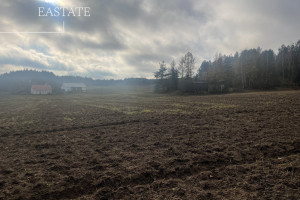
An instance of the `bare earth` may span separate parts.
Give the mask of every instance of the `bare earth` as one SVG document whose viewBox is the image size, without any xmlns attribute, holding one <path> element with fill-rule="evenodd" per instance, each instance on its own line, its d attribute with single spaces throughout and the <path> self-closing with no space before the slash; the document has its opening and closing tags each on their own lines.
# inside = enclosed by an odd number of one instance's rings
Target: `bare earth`
<svg viewBox="0 0 300 200">
<path fill-rule="evenodd" d="M 127 90 L 111 92 L 92 91 L 86 94 L 39 96 L 26 95 L 22 96 L 0 96 L 0 199 L 296 199 L 300 199 L 300 91 L 265 92 L 203 96 L 181 96 L 159 95 L 144 91 Z"/>
</svg>

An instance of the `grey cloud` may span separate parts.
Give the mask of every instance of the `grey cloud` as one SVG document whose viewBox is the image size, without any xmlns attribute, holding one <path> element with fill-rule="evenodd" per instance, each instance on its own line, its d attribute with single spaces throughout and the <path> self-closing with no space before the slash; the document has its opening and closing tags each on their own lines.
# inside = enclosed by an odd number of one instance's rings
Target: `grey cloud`
<svg viewBox="0 0 300 200">
<path fill-rule="evenodd" d="M 14 58 L 4 57 L 0 57 L 0 65 L 13 65 L 17 66 L 32 67 L 39 69 L 47 69 L 48 67 L 40 62 L 24 58 Z"/>
<path fill-rule="evenodd" d="M 17 57 L 8 57 L 0 56 L 0 66 L 3 65 L 12 65 L 26 67 L 31 67 L 42 70 L 61 70 L 61 71 L 69 69 L 62 63 L 58 62 L 49 60 L 49 65 L 46 65 L 41 62 L 27 58 Z"/>
<path fill-rule="evenodd" d="M 29 35 L 11 36 L 7 39 L 0 35 L 0 41 L 6 45 L 0 47 L 0 51 L 5 52 L 5 46 L 27 46 L 43 54 L 50 54 L 49 66 L 44 66 L 36 60 L 22 59 L 22 55 L 17 55 L 15 61 L 0 56 L 0 65 L 9 64 L 19 66 L 27 66 L 64 71 L 65 73 L 80 73 L 98 78 L 112 77 L 123 78 L 129 74 L 133 76 L 147 76 L 157 69 L 158 63 L 163 60 L 169 62 L 173 59 L 177 60 L 189 50 L 196 56 L 198 64 L 204 59 L 212 59 L 217 52 L 228 54 L 247 48 L 260 46 L 264 48 L 271 48 L 275 50 L 283 43 L 288 44 L 299 39 L 300 25 L 300 14 L 297 10 L 300 6 L 300 0 L 267 0 L 263 1 L 257 0 L 250 1 L 232 0 L 225 1 L 219 0 L 86 0 L 63 1 L 72 6 L 91 6 L 91 17 L 37 18 L 37 7 L 43 4 L 38 0 L 15 0 L 5 1 L 0 7 L 0 22 L 2 29 L 8 30 L 45 31 L 60 30 L 62 21 L 65 22 L 66 33 L 55 35 Z M 35 47 L 39 42 L 46 46 L 47 52 Z M 97 68 L 92 66 L 102 66 Z M 114 73 L 119 71 L 123 73 Z"/>
<path fill-rule="evenodd" d="M 139 54 L 135 55 L 131 55 L 125 56 L 125 59 L 128 65 L 133 67 L 135 70 L 133 71 L 141 71 L 145 73 L 150 73 L 152 72 L 158 67 L 159 63 L 160 62 L 164 60 L 164 61 L 168 62 L 172 59 L 168 56 L 165 56 L 157 54 Z"/>
<path fill-rule="evenodd" d="M 9 24 L 2 24 L 2 31 L 7 32 L 17 31 L 20 32 L 45 32 L 49 31 L 53 32 L 58 25 L 57 20 L 53 20 L 53 18 L 49 17 L 38 17 L 38 7 L 46 5 L 40 1 L 34 0 L 27 1 L 19 0 L 14 0 L 0 6 L 0 17 L 3 21 L 4 18 Z M 15 25 L 18 27 L 11 27 L 11 25 Z M 12 28 L 16 28 L 13 31 Z"/>
<path fill-rule="evenodd" d="M 99 41 L 95 41 L 88 39 L 90 38 L 82 39 L 73 34 L 71 35 L 64 35 L 58 38 L 54 43 L 54 45 L 58 47 L 61 51 L 66 52 L 64 53 L 68 52 L 72 53 L 75 49 L 75 51 L 85 49 L 97 50 L 108 51 L 118 51 L 126 49 L 127 47 L 118 39 L 111 37 L 111 39 L 106 39 L 102 42 L 103 39 L 100 40 L 100 36 Z M 50 37 L 53 38 L 53 36 Z"/>
<path fill-rule="evenodd" d="M 107 77 L 114 77 L 117 75 L 115 74 L 110 72 L 99 70 L 95 70 L 91 71 L 86 72 L 88 73 L 83 74 L 88 77 L 97 77 L 99 79 L 107 79 Z"/>
</svg>

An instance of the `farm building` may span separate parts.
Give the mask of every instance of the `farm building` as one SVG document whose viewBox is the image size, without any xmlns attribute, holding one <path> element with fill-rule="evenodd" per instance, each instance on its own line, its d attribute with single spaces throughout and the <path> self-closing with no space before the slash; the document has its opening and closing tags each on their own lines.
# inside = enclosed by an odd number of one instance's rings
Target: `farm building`
<svg viewBox="0 0 300 200">
<path fill-rule="evenodd" d="M 52 87 L 49 85 L 32 85 L 31 88 L 31 94 L 52 94 Z"/>
<path fill-rule="evenodd" d="M 193 82 L 193 88 L 194 92 L 199 93 L 203 93 L 208 92 L 208 82 L 206 81 L 199 81 L 197 82 Z"/>
<path fill-rule="evenodd" d="M 83 83 L 63 83 L 62 87 L 61 88 L 63 91 L 68 92 L 86 92 L 86 85 Z"/>
<path fill-rule="evenodd" d="M 228 91 L 228 89 L 225 84 L 224 82 L 220 82 L 216 83 L 211 83 L 209 86 L 209 92 L 212 93 L 223 93 Z"/>
</svg>

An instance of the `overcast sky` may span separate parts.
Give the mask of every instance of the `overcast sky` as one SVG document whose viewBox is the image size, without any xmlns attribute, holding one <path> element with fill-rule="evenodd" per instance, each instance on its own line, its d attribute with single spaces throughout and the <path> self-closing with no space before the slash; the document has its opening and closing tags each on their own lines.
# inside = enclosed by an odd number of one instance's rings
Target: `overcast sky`
<svg viewBox="0 0 300 200">
<path fill-rule="evenodd" d="M 65 34 L 26 34 L 22 33 L 0 34 L 0 73 L 27 68 L 51 71 L 58 75 L 79 75 L 102 79 L 134 77 L 142 77 L 153 78 L 153 72 L 159 68 L 158 63 L 164 59 L 169 64 L 173 58 L 176 62 L 188 51 L 192 52 L 196 58 L 197 69 L 204 59 L 213 59 L 216 53 L 227 54 L 233 54 L 244 49 L 255 48 L 259 46 L 263 49 L 273 49 L 277 54 L 277 49 L 283 44 L 290 44 L 300 39 L 300 0 L 294 0 L 142 0 L 59 0 L 55 3 L 45 3 L 45 0 L 0 0 L 0 32 L 61 32 L 65 22 Z M 38 17 L 38 7 L 53 8 L 57 6 L 72 7 L 86 6 L 91 8 L 91 17 Z"/>
</svg>

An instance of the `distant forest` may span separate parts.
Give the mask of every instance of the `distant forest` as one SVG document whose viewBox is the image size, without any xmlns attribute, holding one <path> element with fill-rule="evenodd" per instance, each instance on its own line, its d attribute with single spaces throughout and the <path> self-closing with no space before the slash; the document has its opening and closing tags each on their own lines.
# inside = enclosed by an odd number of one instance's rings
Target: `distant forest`
<svg viewBox="0 0 300 200">
<path fill-rule="evenodd" d="M 275 54 L 273 50 L 263 50 L 259 47 L 255 49 L 244 50 L 240 53 L 236 53 L 233 55 L 225 55 L 217 54 L 213 61 L 203 61 L 200 67 L 195 71 L 195 59 L 192 53 L 189 52 L 181 58 L 177 65 L 173 59 L 168 68 L 164 61 L 160 62 L 160 67 L 158 71 L 154 73 L 155 77 L 157 80 L 156 87 L 156 91 L 161 92 L 168 92 L 178 90 L 185 92 L 195 92 L 197 88 L 196 82 L 199 86 L 207 84 L 207 92 L 224 92 L 248 89 L 271 89 L 277 87 L 299 87 L 300 83 L 300 39 L 298 42 L 287 46 L 283 45 L 278 49 L 278 54 Z"/>
<path fill-rule="evenodd" d="M 75 76 L 56 76 L 53 72 L 43 71 L 29 70 L 25 69 L 20 71 L 14 71 L 0 75 L 0 92 L 5 92 L 17 94 L 26 94 L 30 92 L 31 85 L 40 84 L 47 84 L 51 85 L 54 93 L 61 93 L 61 87 L 62 83 L 83 83 L 89 86 L 97 86 L 120 85 L 145 85 L 154 84 L 155 80 L 154 79 L 136 78 L 127 78 L 123 80 L 95 80 L 91 78 Z"/>
</svg>

